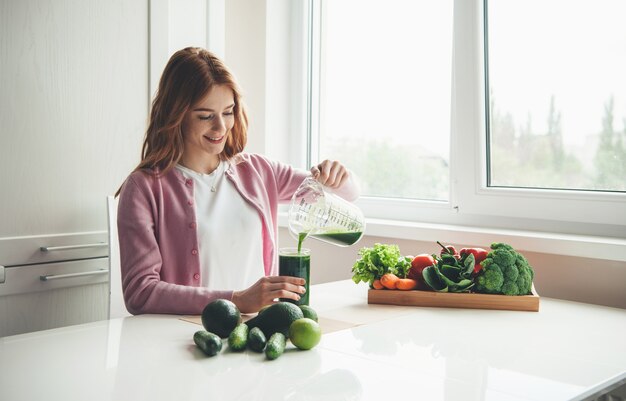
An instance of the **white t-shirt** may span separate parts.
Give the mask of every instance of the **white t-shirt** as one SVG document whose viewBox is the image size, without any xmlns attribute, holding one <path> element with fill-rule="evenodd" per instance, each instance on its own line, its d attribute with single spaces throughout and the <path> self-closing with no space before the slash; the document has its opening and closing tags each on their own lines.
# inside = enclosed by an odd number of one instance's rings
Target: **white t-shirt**
<svg viewBox="0 0 626 401">
<path fill-rule="evenodd" d="M 242 198 L 232 182 L 225 178 L 224 172 L 228 167 L 228 162 L 221 161 L 217 169 L 210 174 L 199 173 L 180 165 L 176 166 L 186 178 L 191 178 L 194 182 L 194 196 L 201 274 L 201 285 L 213 290 L 241 290 L 249 287 L 264 275 L 262 232 L 262 223 L 258 212 Z"/>
</svg>

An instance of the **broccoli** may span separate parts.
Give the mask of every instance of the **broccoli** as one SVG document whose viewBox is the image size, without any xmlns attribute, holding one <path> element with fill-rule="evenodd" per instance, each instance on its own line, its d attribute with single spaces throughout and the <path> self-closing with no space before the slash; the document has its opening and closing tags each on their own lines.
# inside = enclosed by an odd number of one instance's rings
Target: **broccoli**
<svg viewBox="0 0 626 401">
<path fill-rule="evenodd" d="M 486 259 L 481 263 L 482 269 L 477 276 L 476 281 L 475 292 L 496 294 L 513 295 L 526 295 L 530 293 L 534 275 L 534 271 L 524 256 L 519 253 L 509 245 L 504 243 L 493 243 L 491 246 L 492 251 L 488 254 Z"/>
</svg>

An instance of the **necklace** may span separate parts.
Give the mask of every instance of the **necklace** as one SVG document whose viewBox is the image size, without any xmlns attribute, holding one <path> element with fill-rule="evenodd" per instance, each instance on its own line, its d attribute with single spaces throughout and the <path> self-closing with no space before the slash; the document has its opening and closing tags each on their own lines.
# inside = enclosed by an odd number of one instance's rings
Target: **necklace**
<svg viewBox="0 0 626 401">
<path fill-rule="evenodd" d="M 213 172 L 208 174 L 204 173 L 198 172 L 187 167 L 186 167 L 179 163 L 178 166 L 188 173 L 196 176 L 206 185 L 208 184 L 211 193 L 215 193 L 217 190 L 217 186 L 219 178 L 224 170 L 222 165 L 224 164 L 221 160 L 216 168 Z M 212 179 L 209 185 L 208 180 L 211 176 Z"/>
<path fill-rule="evenodd" d="M 216 184 L 218 179 L 220 175 L 220 170 L 222 166 L 222 162 L 220 160 L 220 162 L 215 170 L 215 174 L 212 181 L 210 189 L 211 192 L 214 193 L 216 192 Z"/>
</svg>

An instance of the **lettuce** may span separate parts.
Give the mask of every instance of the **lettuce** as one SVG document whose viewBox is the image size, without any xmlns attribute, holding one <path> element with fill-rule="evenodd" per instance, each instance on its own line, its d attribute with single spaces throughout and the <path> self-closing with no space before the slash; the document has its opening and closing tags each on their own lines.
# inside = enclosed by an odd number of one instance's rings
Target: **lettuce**
<svg viewBox="0 0 626 401">
<path fill-rule="evenodd" d="M 399 277 L 404 278 L 411 266 L 411 261 L 409 257 L 403 257 L 400 253 L 399 247 L 395 245 L 382 244 L 376 243 L 373 248 L 363 247 L 359 252 L 360 257 L 355 263 L 352 268 L 353 275 L 352 280 L 357 284 L 361 282 L 366 282 L 371 286 L 374 281 L 387 273 L 393 273 Z"/>
</svg>

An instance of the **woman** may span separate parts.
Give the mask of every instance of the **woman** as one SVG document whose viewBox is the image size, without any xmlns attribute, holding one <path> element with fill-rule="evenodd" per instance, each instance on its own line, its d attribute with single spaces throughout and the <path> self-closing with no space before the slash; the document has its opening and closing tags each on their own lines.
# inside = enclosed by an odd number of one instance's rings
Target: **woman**
<svg viewBox="0 0 626 401">
<path fill-rule="evenodd" d="M 325 160 L 308 172 L 299 170 L 256 154 L 243 153 L 247 137 L 247 117 L 235 79 L 220 60 L 202 48 L 187 48 L 174 53 L 165 68 L 152 107 L 142 153 L 142 161 L 126 180 L 119 192 L 118 222 L 123 292 L 127 309 L 133 314 L 148 313 L 199 314 L 208 302 L 220 298 L 232 300 L 242 313 L 254 312 L 278 298 L 298 299 L 304 291 L 304 279 L 277 275 L 277 203 L 287 202 L 303 180 L 312 173 L 319 182 L 349 200 L 354 200 L 359 194 L 344 166 L 337 162 Z"/>
</svg>

